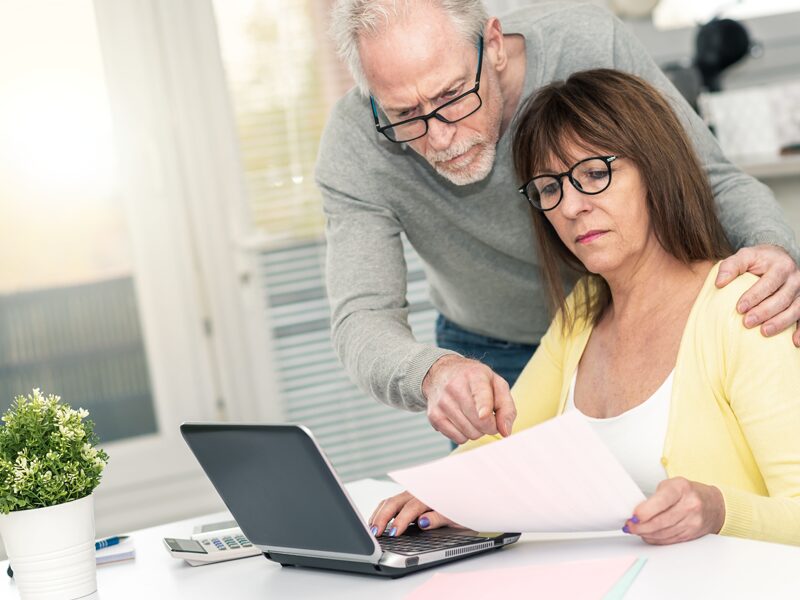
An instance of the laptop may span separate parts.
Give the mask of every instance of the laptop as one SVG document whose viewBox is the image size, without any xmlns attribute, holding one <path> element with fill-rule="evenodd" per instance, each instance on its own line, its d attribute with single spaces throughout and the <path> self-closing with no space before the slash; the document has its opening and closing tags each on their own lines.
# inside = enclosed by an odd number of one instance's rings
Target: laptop
<svg viewBox="0 0 800 600">
<path fill-rule="evenodd" d="M 503 547 L 518 540 L 519 533 L 486 533 L 450 528 L 427 531 L 411 526 L 404 535 L 396 537 L 374 537 L 350 498 L 333 468 L 308 429 L 298 425 L 183 423 L 180 428 L 182 435 L 246 537 L 261 550 L 266 558 L 286 566 L 310 567 L 394 577 Z"/>
</svg>

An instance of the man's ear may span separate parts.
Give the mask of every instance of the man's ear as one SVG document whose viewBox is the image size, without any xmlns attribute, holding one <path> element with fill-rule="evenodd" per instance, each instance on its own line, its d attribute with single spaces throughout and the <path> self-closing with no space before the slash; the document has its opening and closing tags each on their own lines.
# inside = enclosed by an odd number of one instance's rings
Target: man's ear
<svg viewBox="0 0 800 600">
<path fill-rule="evenodd" d="M 499 72 L 505 69 L 508 64 L 508 56 L 505 45 L 501 23 L 497 17 L 491 17 L 487 22 L 484 31 L 484 46 L 486 54 L 485 60 L 488 60 L 495 70 Z"/>
</svg>

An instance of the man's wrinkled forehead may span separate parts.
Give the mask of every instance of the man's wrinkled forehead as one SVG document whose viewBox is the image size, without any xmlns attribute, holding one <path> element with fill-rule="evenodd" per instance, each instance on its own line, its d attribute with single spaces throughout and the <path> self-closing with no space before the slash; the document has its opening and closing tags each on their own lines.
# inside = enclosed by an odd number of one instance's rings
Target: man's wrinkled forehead
<svg viewBox="0 0 800 600">
<path fill-rule="evenodd" d="M 423 95 L 433 98 L 458 80 L 472 77 L 477 51 L 455 28 L 449 18 L 440 11 L 432 11 L 433 15 L 410 15 L 404 19 L 389 23 L 378 35 L 363 34 L 359 41 L 359 53 L 370 90 L 383 107 L 405 108 L 408 101 Z"/>
<path fill-rule="evenodd" d="M 404 77 L 402 72 L 398 72 L 398 76 L 395 80 L 376 85 L 373 92 L 381 107 L 385 110 L 398 112 L 411 109 L 418 105 L 420 101 L 427 101 L 432 102 L 453 88 L 471 86 L 474 74 L 465 62 L 459 63 L 455 60 L 453 65 L 437 64 L 434 68 L 421 74 L 417 77 L 411 76 Z"/>
</svg>

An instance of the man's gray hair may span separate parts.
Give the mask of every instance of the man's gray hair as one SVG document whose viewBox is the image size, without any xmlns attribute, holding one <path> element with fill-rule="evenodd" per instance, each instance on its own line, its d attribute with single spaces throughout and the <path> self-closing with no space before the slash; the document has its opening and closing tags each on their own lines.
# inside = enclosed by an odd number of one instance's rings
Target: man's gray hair
<svg viewBox="0 0 800 600">
<path fill-rule="evenodd" d="M 489 17 L 486 9 L 481 0 L 337 0 L 332 11 L 331 26 L 331 33 L 335 41 L 340 58 L 345 62 L 362 94 L 368 95 L 369 91 L 358 50 L 359 39 L 362 34 L 376 35 L 395 19 L 407 15 L 414 5 L 425 3 L 439 8 L 450 17 L 457 31 L 463 35 L 465 40 L 475 41 L 483 33 L 484 27 Z"/>
</svg>

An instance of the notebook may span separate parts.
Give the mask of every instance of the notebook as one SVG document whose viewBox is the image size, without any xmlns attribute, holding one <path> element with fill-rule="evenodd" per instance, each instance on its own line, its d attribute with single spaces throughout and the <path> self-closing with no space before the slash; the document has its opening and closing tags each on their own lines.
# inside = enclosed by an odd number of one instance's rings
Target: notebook
<svg viewBox="0 0 800 600">
<path fill-rule="evenodd" d="M 117 544 L 96 550 L 96 564 L 99 565 L 114 562 L 129 560 L 135 558 L 135 549 L 132 536 Z"/>
<path fill-rule="evenodd" d="M 309 430 L 299 425 L 211 424 L 184 423 L 181 427 L 183 437 L 243 532 L 251 542 L 262 550 L 266 558 L 284 565 L 311 567 L 397 577 L 425 568 L 503 547 L 518 540 L 519 533 L 489 533 L 449 528 L 425 531 L 413 526 L 403 536 L 375 538 L 350 498 L 336 473 Z"/>
</svg>

